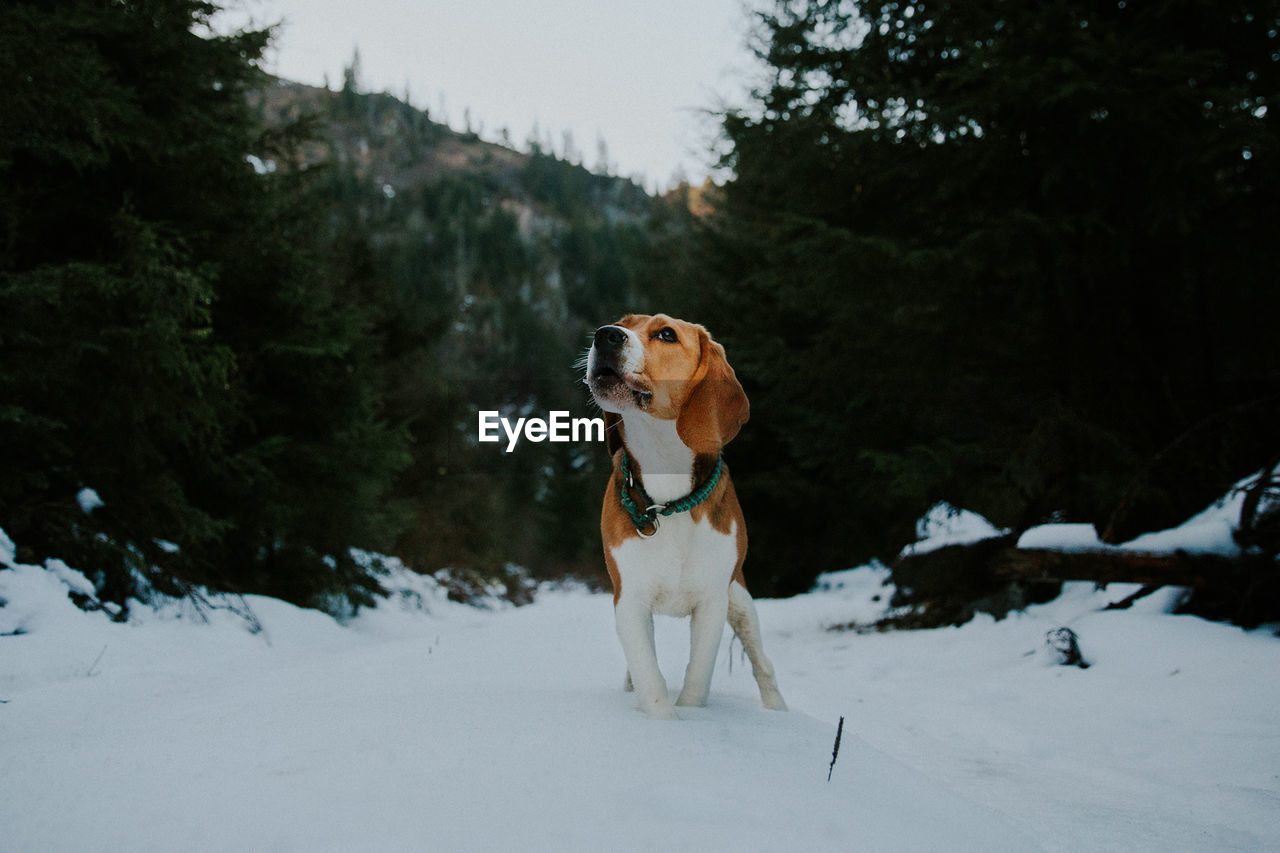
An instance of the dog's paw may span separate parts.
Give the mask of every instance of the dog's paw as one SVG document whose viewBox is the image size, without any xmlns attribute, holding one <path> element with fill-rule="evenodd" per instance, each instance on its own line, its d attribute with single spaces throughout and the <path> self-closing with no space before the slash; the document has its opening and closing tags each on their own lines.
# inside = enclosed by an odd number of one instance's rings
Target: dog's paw
<svg viewBox="0 0 1280 853">
<path fill-rule="evenodd" d="M 658 720 L 679 720 L 674 707 L 669 700 L 664 699 L 660 701 L 649 702 L 640 704 L 641 709 L 648 718 Z"/>
<path fill-rule="evenodd" d="M 776 689 L 769 691 L 762 691 L 762 702 L 765 708 L 774 711 L 788 711 L 788 707 L 780 694 Z"/>
<path fill-rule="evenodd" d="M 707 703 L 707 698 L 706 694 L 699 696 L 692 694 L 686 694 L 682 692 L 677 699 L 676 705 L 680 707 L 705 707 Z"/>
</svg>

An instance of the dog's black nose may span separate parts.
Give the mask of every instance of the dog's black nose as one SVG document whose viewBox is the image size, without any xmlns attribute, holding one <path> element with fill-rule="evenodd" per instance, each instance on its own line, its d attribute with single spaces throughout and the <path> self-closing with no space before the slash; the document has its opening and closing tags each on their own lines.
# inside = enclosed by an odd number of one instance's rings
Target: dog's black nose
<svg viewBox="0 0 1280 853">
<path fill-rule="evenodd" d="M 601 350 L 618 350 L 626 340 L 626 333 L 624 329 L 615 325 L 607 325 L 597 329 L 594 336 L 594 345 Z"/>
</svg>

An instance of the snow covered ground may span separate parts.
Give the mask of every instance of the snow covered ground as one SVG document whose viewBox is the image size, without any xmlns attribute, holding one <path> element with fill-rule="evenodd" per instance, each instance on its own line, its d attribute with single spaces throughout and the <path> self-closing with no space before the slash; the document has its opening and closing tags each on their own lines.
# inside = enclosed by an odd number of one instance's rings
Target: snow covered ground
<svg viewBox="0 0 1280 853">
<path fill-rule="evenodd" d="M 16 566 L 8 540 L 0 538 L 0 697 L 0 850 L 325 850 L 1140 851 L 1280 850 L 1280 640 L 1271 634 L 1165 613 L 1173 593 L 1143 599 L 1130 611 L 1100 610 L 1132 589 L 1070 585 L 1058 600 L 997 622 L 983 616 L 958 629 L 868 634 L 827 630 L 830 625 L 876 619 L 888 600 L 884 568 L 867 567 L 824 577 L 817 591 L 793 599 L 759 602 L 767 642 L 791 713 L 763 711 L 739 646 L 723 644 L 709 707 L 680 710 L 680 722 L 649 721 L 621 689 L 623 670 L 608 596 L 545 588 L 533 606 L 485 611 L 448 602 L 428 579 L 394 578 L 403 592 L 346 624 L 263 597 L 247 599 L 263 630 L 251 634 L 239 615 L 214 610 L 206 623 L 189 604 L 170 603 L 125 625 L 73 607 L 67 589 L 82 582 L 74 569 Z M 660 659 L 676 690 L 687 652 L 687 628 L 674 620 L 658 621 Z M 1074 629 L 1089 668 L 1060 666 L 1044 635 L 1060 625 Z M 827 782 L 837 719 L 845 716 L 843 745 Z"/>
</svg>

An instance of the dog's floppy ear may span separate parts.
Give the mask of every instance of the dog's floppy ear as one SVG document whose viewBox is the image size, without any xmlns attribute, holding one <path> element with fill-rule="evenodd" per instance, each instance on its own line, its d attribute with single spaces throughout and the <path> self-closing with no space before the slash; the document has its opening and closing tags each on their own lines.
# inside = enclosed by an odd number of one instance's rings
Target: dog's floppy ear
<svg viewBox="0 0 1280 853">
<path fill-rule="evenodd" d="M 623 421 L 621 415 L 612 412 L 602 411 L 605 427 L 605 439 L 607 451 L 611 458 L 623 445 Z"/>
<path fill-rule="evenodd" d="M 725 355 L 723 347 L 712 339 L 707 331 L 699 326 L 697 330 L 701 347 L 700 361 L 691 380 L 691 388 L 677 418 L 677 432 L 681 440 L 697 455 L 716 454 L 735 437 L 749 417 L 749 401 Z"/>
</svg>

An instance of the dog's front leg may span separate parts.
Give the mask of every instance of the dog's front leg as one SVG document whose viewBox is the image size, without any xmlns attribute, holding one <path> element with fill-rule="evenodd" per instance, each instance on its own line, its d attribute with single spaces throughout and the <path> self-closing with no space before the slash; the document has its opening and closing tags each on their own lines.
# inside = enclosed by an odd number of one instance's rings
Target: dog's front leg
<svg viewBox="0 0 1280 853">
<path fill-rule="evenodd" d="M 653 611 L 643 604 L 631 601 L 624 595 L 615 606 L 615 621 L 617 633 L 626 659 L 629 677 L 634 687 L 640 708 L 649 716 L 662 719 L 675 719 L 676 715 L 668 694 L 668 689 L 658 665 L 654 640 Z"/>
<path fill-rule="evenodd" d="M 676 704 L 680 706 L 706 706 L 719 645 L 726 622 L 728 606 L 728 594 L 722 596 L 715 596 L 699 603 L 692 613 L 690 628 L 690 656 L 683 685 Z"/>
</svg>

